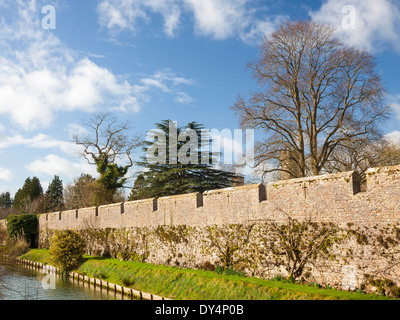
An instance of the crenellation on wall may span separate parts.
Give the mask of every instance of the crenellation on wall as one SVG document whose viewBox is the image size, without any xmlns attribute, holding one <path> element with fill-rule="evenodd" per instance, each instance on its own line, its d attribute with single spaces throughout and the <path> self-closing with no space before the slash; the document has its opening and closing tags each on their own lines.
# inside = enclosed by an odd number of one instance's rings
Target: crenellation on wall
<svg viewBox="0 0 400 320">
<path fill-rule="evenodd" d="M 78 219 L 77 223 L 78 223 L 77 229 L 82 230 L 88 228 L 95 228 L 98 221 L 97 216 L 98 218 L 98 207 L 90 207 L 88 208 L 83 208 L 78 210 Z"/>
<path fill-rule="evenodd" d="M 139 227 L 147 226 L 156 225 L 160 224 L 163 219 L 160 214 L 158 210 L 158 202 L 156 198 L 140 200 L 125 202 L 124 206 L 125 212 L 123 218 L 124 222 L 127 227 L 136 226 L 141 226 Z"/>
<path fill-rule="evenodd" d="M 164 216 L 163 221 L 163 225 L 168 225 L 170 226 L 175 225 L 190 224 L 194 223 L 193 216 L 196 215 L 196 211 L 199 210 L 198 203 L 198 199 L 199 193 L 188 193 L 190 194 L 177 195 L 158 198 L 158 210 L 163 212 Z"/>
<path fill-rule="evenodd" d="M 354 171 L 335 174 L 331 174 L 293 179 L 267 183 L 267 199 L 270 200 L 292 200 L 299 201 L 303 200 L 312 201 L 321 201 L 321 196 L 326 197 L 332 200 L 341 201 L 352 198 L 352 196 L 358 193 L 360 189 L 360 182 L 358 173 Z"/>
<path fill-rule="evenodd" d="M 117 228 L 123 228 L 124 226 L 122 222 L 121 211 L 121 202 L 118 202 L 120 203 L 116 203 L 107 205 L 102 205 L 98 207 L 98 215 L 97 219 L 102 229 L 103 228 L 108 228 L 112 227 Z"/>
<path fill-rule="evenodd" d="M 261 184 L 252 184 L 238 187 L 207 191 L 203 193 L 203 205 L 205 214 L 208 218 L 208 224 L 214 224 L 218 225 L 238 223 L 247 223 L 249 219 L 257 209 L 260 202 L 261 201 L 265 200 L 265 186 Z"/>
<path fill-rule="evenodd" d="M 63 227 L 63 229 L 68 229 L 75 228 L 78 223 L 79 225 L 79 222 L 76 217 L 77 208 L 73 210 L 71 210 L 60 212 L 59 213 L 59 221 Z"/>
<path fill-rule="evenodd" d="M 367 171 L 367 188 L 366 192 L 360 192 L 360 182 L 359 175 L 355 171 L 271 182 L 266 185 L 257 184 L 207 191 L 203 193 L 195 193 L 133 201 L 67 211 L 46 214 L 46 223 L 54 229 L 61 229 L 68 228 L 83 229 L 88 226 L 99 229 L 143 226 L 176 225 L 182 225 L 203 226 L 212 224 L 219 225 L 278 219 L 282 220 L 288 214 L 299 217 L 314 215 L 318 220 L 350 223 L 368 221 L 375 221 L 379 223 L 394 222 L 399 219 L 400 177 L 400 166 L 371 169 Z"/>
<path fill-rule="evenodd" d="M 366 190 L 371 193 L 371 196 L 380 197 L 384 196 L 386 198 L 392 197 L 392 196 L 396 197 L 400 190 L 400 166 L 392 166 L 390 167 L 384 167 L 368 169 L 366 172 Z"/>
</svg>

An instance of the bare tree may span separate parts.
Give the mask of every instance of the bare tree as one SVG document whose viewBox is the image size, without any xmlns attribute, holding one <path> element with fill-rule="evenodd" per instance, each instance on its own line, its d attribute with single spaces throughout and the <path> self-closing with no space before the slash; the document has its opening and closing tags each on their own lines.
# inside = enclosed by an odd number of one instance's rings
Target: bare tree
<svg viewBox="0 0 400 320">
<path fill-rule="evenodd" d="M 384 102 L 384 90 L 380 78 L 374 71 L 375 64 L 374 58 L 365 51 L 345 46 L 335 35 L 335 29 L 331 26 L 309 22 L 291 22 L 281 26 L 279 30 L 266 38 L 261 47 L 261 56 L 256 62 L 249 64 L 254 76 L 265 89 L 252 95 L 248 102 L 240 96 L 232 108 L 239 116 L 242 126 L 265 130 L 266 137 L 256 148 L 256 165 L 267 162 L 276 164 L 269 167 L 268 172 L 284 171 L 291 177 L 301 177 L 309 174 L 318 175 L 330 159 L 336 148 L 345 146 L 347 142 L 357 139 L 367 140 L 380 135 L 379 125 L 387 116 L 389 108 Z M 282 154 L 285 155 L 284 161 L 289 164 L 280 166 Z"/>
<path fill-rule="evenodd" d="M 125 176 L 134 163 L 131 156 L 132 151 L 139 145 L 139 137 L 128 134 L 130 128 L 127 122 L 119 122 L 117 118 L 108 113 L 106 114 L 100 114 L 96 115 L 87 122 L 86 126 L 90 131 L 90 135 L 82 137 L 76 135 L 72 137 L 76 144 L 82 147 L 82 154 L 89 163 L 97 166 L 97 171 L 100 176 L 97 180 L 97 189 L 104 199 L 97 201 L 96 199 L 96 204 L 102 204 L 108 202 L 112 202 L 117 189 L 123 187 L 126 180 Z M 116 161 L 127 161 L 125 165 L 118 165 Z"/>
<path fill-rule="evenodd" d="M 129 166 L 133 166 L 133 162 L 130 155 L 132 150 L 136 147 L 138 139 L 135 137 L 130 137 L 126 136 L 126 132 L 130 129 L 127 122 L 121 123 L 118 122 L 117 118 L 108 113 L 103 114 L 98 114 L 86 122 L 85 126 L 91 130 L 91 135 L 81 137 L 76 135 L 72 136 L 75 143 L 83 147 L 82 154 L 88 162 L 88 163 L 98 165 L 99 161 L 103 161 L 103 157 L 106 156 L 110 163 L 113 163 L 122 156 L 126 156 L 129 161 Z"/>
<path fill-rule="evenodd" d="M 87 174 L 86 175 L 82 174 L 79 178 L 74 179 L 72 183 L 66 185 L 64 192 L 65 209 L 68 210 L 72 209 L 90 207 L 95 205 L 94 190 L 95 192 L 95 178 Z"/>
<path fill-rule="evenodd" d="M 370 168 L 384 166 L 391 166 L 400 164 L 400 146 L 396 143 L 385 138 L 377 140 L 371 140 L 359 139 L 347 142 L 342 145 L 339 145 L 334 151 L 324 167 L 324 172 L 331 173 L 356 170 L 360 175 L 362 183 L 365 181 L 365 172 Z"/>
</svg>

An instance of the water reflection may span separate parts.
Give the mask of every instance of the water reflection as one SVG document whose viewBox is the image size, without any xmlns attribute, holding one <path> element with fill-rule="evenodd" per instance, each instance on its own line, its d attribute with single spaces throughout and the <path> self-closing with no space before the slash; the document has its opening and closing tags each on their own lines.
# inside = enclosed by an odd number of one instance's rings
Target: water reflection
<svg viewBox="0 0 400 320">
<path fill-rule="evenodd" d="M 74 282 L 67 278 L 44 273 L 42 269 L 30 268 L 25 266 L 8 263 L 0 262 L 0 300 L 118 300 L 123 299 L 122 295 L 117 293 L 111 292 L 90 286 L 86 283 L 74 281 Z M 55 289 L 51 289 L 52 280 L 54 285 Z"/>
</svg>

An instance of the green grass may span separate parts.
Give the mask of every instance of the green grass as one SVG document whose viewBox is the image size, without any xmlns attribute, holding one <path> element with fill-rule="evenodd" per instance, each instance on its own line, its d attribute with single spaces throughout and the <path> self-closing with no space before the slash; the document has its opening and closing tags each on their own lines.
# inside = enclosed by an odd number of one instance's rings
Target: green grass
<svg viewBox="0 0 400 320">
<path fill-rule="evenodd" d="M 305 285 L 231 275 L 219 274 L 215 272 L 152 265 L 147 263 L 134 262 L 85 256 L 85 261 L 76 272 L 92 277 L 100 278 L 109 282 L 129 287 L 142 291 L 174 299 L 205 300 L 332 300 L 380 300 L 389 298 L 372 294 L 355 293 L 330 289 L 321 289 L 317 287 Z M 51 256 L 47 250 L 34 249 L 21 257 L 26 259 L 49 264 L 51 260 Z"/>
</svg>

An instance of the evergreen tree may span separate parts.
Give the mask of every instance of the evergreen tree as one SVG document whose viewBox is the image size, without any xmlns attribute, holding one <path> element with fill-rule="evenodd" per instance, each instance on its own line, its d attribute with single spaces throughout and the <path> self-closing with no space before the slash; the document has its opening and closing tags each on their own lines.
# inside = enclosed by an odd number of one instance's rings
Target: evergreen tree
<svg viewBox="0 0 400 320">
<path fill-rule="evenodd" d="M 5 192 L 0 194 L 0 208 L 11 208 L 13 203 L 13 201 L 11 197 L 10 192 Z"/>
<path fill-rule="evenodd" d="M 59 177 L 59 176 L 55 175 L 46 192 L 46 195 L 48 203 L 48 211 L 54 211 L 62 209 L 64 207 L 63 190 L 63 186 L 62 182 Z"/>
<path fill-rule="evenodd" d="M 38 198 L 43 195 L 43 190 L 40 181 L 36 176 L 32 178 L 28 177 L 25 181 L 23 187 L 18 190 L 15 195 L 13 205 L 16 210 L 28 212 L 28 209 L 32 202 Z"/>
<path fill-rule="evenodd" d="M 142 142 L 143 146 L 143 150 L 148 157 L 144 156 L 137 164 L 144 169 L 135 182 L 135 185 L 130 196 L 130 200 L 134 200 L 195 192 L 203 192 L 207 190 L 224 188 L 231 186 L 233 180 L 238 179 L 236 174 L 216 169 L 213 165 L 214 159 L 217 155 L 210 152 L 206 153 L 206 162 L 204 159 L 204 153 L 199 152 L 203 149 L 204 144 L 210 144 L 211 139 L 200 139 L 204 127 L 200 124 L 196 122 L 192 122 L 183 127 L 176 127 L 173 121 L 168 120 L 164 120 L 156 124 L 158 134 L 155 142 L 147 141 Z M 190 133 L 195 133 L 197 138 L 193 140 Z M 153 157 L 148 156 L 153 151 Z M 185 161 L 178 161 L 178 157 L 180 160 L 184 159 Z M 174 136 L 169 136 L 171 132 Z"/>
<path fill-rule="evenodd" d="M 131 191 L 131 193 L 129 197 L 129 200 L 136 200 L 150 198 L 154 197 L 152 195 L 151 188 L 148 187 L 149 185 L 144 175 L 143 174 L 139 174 L 136 179 L 134 183 L 134 185 Z"/>
</svg>

